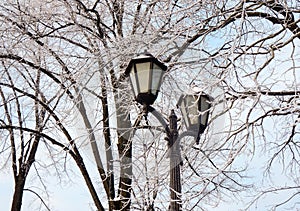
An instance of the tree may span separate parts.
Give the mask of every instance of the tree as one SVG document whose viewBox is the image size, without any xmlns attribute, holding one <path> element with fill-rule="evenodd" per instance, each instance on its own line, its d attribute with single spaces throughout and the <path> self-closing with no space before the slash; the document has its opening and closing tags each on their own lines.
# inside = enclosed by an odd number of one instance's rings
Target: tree
<svg viewBox="0 0 300 211">
<path fill-rule="evenodd" d="M 265 179 L 277 172 L 278 166 L 282 166 L 282 175 L 290 179 L 284 184 L 274 184 L 267 181 L 253 198 L 253 202 L 259 202 L 260 197 L 270 193 L 287 192 L 273 207 L 298 205 L 294 201 L 299 192 L 298 172 L 299 148 L 297 139 L 299 135 L 299 75 L 297 71 L 299 64 L 299 1 L 290 2 L 275 0 L 211 1 L 182 1 L 178 0 L 158 1 L 110 1 L 72 0 L 39 2 L 33 1 L 2 2 L 0 11 L 1 25 L 0 109 L 1 159 L 11 161 L 3 162 L 12 166 L 15 183 L 12 210 L 20 210 L 24 190 L 35 191 L 46 209 L 50 209 L 42 192 L 26 188 L 27 174 L 39 178 L 40 185 L 46 188 L 45 179 L 40 172 L 52 170 L 42 167 L 49 164 L 59 178 L 68 178 L 64 172 L 75 163 L 87 186 L 94 204 L 98 210 L 167 209 L 169 202 L 168 191 L 164 190 L 168 183 L 165 159 L 167 149 L 163 134 L 155 130 L 136 130 L 134 122 L 140 111 L 134 104 L 124 72 L 130 58 L 146 49 L 168 65 L 168 69 L 156 108 L 167 116 L 170 108 L 174 108 L 178 94 L 192 86 L 197 86 L 214 96 L 210 125 L 197 147 L 191 139 L 181 140 L 183 157 L 183 208 L 187 210 L 215 206 L 228 195 L 239 197 L 241 192 L 254 190 L 247 176 L 253 161 L 263 152 Z M 89 168 L 83 155 L 87 144 L 91 147 L 97 171 Z M 158 124 L 149 114 L 148 121 L 141 119 L 141 127 L 156 129 Z M 101 185 L 91 178 L 97 177 Z M 46 153 L 49 159 L 43 159 Z M 104 197 L 107 201 L 99 200 Z"/>
</svg>

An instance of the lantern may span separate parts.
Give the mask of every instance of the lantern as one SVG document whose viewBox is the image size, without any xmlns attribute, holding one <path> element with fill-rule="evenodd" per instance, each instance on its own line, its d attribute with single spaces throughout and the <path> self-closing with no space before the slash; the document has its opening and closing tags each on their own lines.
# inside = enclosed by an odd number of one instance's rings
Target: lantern
<svg viewBox="0 0 300 211">
<path fill-rule="evenodd" d="M 211 102 L 212 98 L 206 94 L 199 94 L 201 95 L 193 94 L 185 94 L 187 95 L 182 95 L 179 100 L 177 105 L 180 109 L 187 129 L 188 130 L 196 131 L 198 135 L 199 134 L 203 133 L 208 124 L 209 110 L 211 106 Z"/>
<path fill-rule="evenodd" d="M 168 69 L 164 64 L 154 57 L 149 53 L 144 53 L 130 60 L 128 67 L 125 69 L 125 74 L 130 77 L 130 82 L 135 96 L 135 100 L 141 104 L 145 105 L 149 105 L 153 104 L 157 97 L 161 85 L 163 73 Z"/>
</svg>

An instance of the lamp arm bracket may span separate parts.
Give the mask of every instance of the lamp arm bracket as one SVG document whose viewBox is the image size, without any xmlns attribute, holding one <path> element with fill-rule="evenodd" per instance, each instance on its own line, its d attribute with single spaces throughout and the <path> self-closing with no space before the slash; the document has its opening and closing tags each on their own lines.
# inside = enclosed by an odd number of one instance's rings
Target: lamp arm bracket
<svg viewBox="0 0 300 211">
<path fill-rule="evenodd" d="M 201 134 L 199 134 L 195 131 L 191 131 L 192 130 L 188 131 L 185 131 L 180 134 L 179 133 L 178 140 L 180 140 L 186 136 L 190 136 L 195 138 L 195 143 L 197 144 L 199 143 L 200 135 Z"/>
<path fill-rule="evenodd" d="M 164 130 L 168 137 L 170 136 L 170 129 L 167 123 L 164 119 L 162 115 L 156 110 L 152 106 L 148 105 L 148 112 L 151 112 L 154 117 L 160 122 L 164 129 Z"/>
</svg>

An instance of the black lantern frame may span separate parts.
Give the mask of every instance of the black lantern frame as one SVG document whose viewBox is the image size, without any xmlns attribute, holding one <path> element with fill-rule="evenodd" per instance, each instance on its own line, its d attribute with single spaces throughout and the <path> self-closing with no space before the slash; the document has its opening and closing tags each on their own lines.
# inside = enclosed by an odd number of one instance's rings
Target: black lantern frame
<svg viewBox="0 0 300 211">
<path fill-rule="evenodd" d="M 150 105 L 154 103 L 158 95 L 159 91 L 162 81 L 163 73 L 167 70 L 167 66 L 154 57 L 149 53 L 145 52 L 137 57 L 133 58 L 129 63 L 125 71 L 125 75 L 130 77 L 130 81 L 135 98 L 136 101 L 143 105 Z"/>
<path fill-rule="evenodd" d="M 177 106 L 180 110 L 182 114 L 184 122 L 186 126 L 187 130 L 196 132 L 196 134 L 202 134 L 206 128 L 208 124 L 209 114 L 210 106 L 211 108 L 212 97 L 204 93 L 200 94 L 186 94 L 181 96 L 178 101 Z"/>
</svg>

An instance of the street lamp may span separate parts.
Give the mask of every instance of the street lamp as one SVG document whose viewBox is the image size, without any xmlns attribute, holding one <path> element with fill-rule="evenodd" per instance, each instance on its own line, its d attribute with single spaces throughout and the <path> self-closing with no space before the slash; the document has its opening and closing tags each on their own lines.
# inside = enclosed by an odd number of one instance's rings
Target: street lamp
<svg viewBox="0 0 300 211">
<path fill-rule="evenodd" d="M 145 52 L 137 57 L 131 59 L 125 71 L 125 75 L 129 76 L 131 85 L 134 95 L 136 101 L 144 106 L 144 112 L 151 112 L 163 126 L 167 136 L 166 140 L 168 141 L 170 160 L 170 194 L 171 196 L 170 211 L 177 211 L 181 210 L 181 190 L 180 167 L 182 162 L 181 157 L 179 140 L 185 136 L 194 136 L 196 139 L 196 144 L 199 139 L 200 134 L 203 133 L 207 125 L 211 98 L 208 95 L 199 93 L 182 95 L 177 103 L 182 113 L 187 130 L 179 136 L 177 124 L 177 116 L 172 108 L 169 118 L 169 124 L 167 124 L 162 115 L 151 106 L 156 100 L 162 80 L 163 75 L 167 68 L 168 67 L 150 54 Z M 136 121 L 135 126 L 139 125 L 140 117 Z"/>
<path fill-rule="evenodd" d="M 164 64 L 150 54 L 151 53 L 144 52 L 146 53 L 141 54 L 137 57 L 133 58 L 129 63 L 125 71 L 125 74 L 130 76 L 131 85 L 134 93 L 135 99 L 138 103 L 149 105 L 153 104 L 157 97 L 160 87 L 163 75 L 167 68 Z"/>
<path fill-rule="evenodd" d="M 178 101 L 177 106 L 180 110 L 182 114 L 185 126 L 188 131 L 194 131 L 197 136 L 196 142 L 198 145 L 199 138 L 199 134 L 202 134 L 206 128 L 208 124 L 209 110 L 211 106 L 211 104 L 212 98 L 208 95 L 204 93 L 201 93 L 197 92 L 199 93 L 184 94 L 180 97 Z"/>
</svg>

